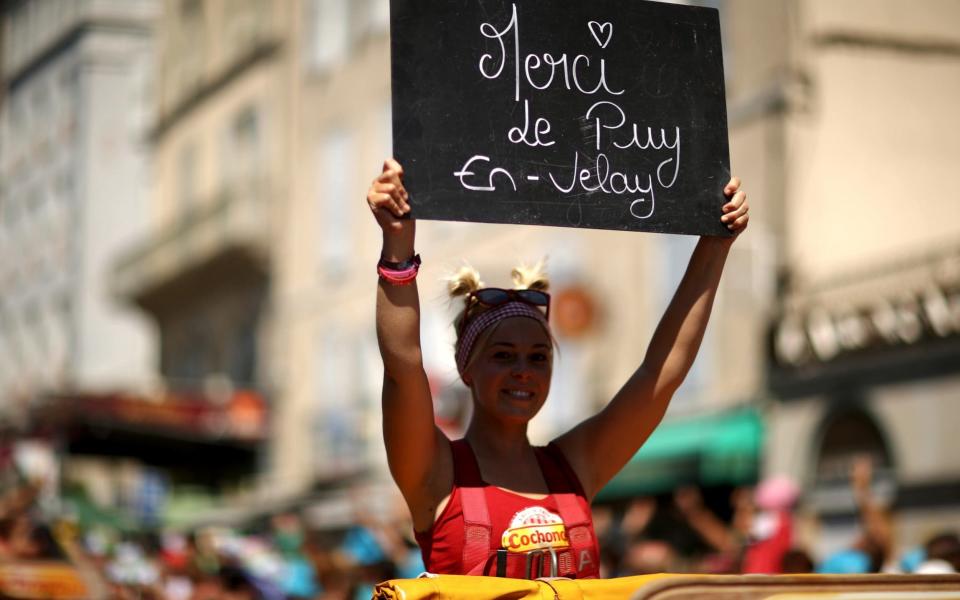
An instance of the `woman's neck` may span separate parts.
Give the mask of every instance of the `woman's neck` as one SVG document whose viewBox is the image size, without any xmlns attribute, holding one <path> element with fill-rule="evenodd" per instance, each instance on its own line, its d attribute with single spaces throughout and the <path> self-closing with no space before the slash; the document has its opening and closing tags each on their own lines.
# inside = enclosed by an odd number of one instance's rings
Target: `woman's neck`
<svg viewBox="0 0 960 600">
<path fill-rule="evenodd" d="M 473 419 L 470 424 L 464 436 L 468 441 L 475 454 L 500 461 L 507 461 L 528 455 L 532 448 L 527 436 L 527 428 L 525 424 L 514 427 L 491 427 L 480 419 Z"/>
<path fill-rule="evenodd" d="M 535 452 L 526 435 L 526 426 L 515 428 L 487 428 L 475 421 L 468 427 L 465 437 L 469 443 L 479 466 L 483 480 L 490 484 L 521 495 L 533 494 L 530 498 L 539 498 L 550 491 L 541 471 Z"/>
</svg>

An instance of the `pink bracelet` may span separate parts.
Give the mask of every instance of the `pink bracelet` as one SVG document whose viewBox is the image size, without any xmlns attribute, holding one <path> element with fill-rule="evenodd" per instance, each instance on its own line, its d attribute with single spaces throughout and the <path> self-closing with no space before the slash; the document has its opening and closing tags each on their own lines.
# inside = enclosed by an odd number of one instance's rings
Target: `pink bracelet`
<svg viewBox="0 0 960 600">
<path fill-rule="evenodd" d="M 420 256 L 417 254 L 412 259 L 398 263 L 393 263 L 381 258 L 377 265 L 377 271 L 380 278 L 392 285 L 398 286 L 409 285 L 416 279 L 421 262 Z"/>
</svg>

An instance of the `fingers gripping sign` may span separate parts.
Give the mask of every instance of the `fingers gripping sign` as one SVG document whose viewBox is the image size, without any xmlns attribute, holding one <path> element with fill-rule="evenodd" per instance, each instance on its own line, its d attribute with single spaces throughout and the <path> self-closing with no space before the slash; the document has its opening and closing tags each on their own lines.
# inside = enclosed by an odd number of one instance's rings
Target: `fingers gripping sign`
<svg viewBox="0 0 960 600">
<path fill-rule="evenodd" d="M 403 218 L 410 213 L 409 197 L 407 191 L 402 182 L 404 171 L 400 164 L 392 159 L 387 159 L 383 165 L 381 174 L 372 181 L 367 194 L 367 202 L 378 223 L 385 232 L 398 232 L 403 230 L 411 220 Z"/>
<path fill-rule="evenodd" d="M 724 189 L 724 195 L 730 200 L 722 206 L 723 215 L 720 220 L 734 233 L 734 239 L 747 228 L 749 220 L 749 207 L 746 192 L 740 189 L 741 183 L 740 178 L 733 176 Z"/>
</svg>

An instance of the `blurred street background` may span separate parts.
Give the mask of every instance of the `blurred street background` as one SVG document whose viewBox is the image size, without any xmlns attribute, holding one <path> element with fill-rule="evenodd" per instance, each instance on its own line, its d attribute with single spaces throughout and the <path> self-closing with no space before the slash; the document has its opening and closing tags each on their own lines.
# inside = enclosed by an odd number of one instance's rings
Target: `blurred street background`
<svg viewBox="0 0 960 600">
<path fill-rule="evenodd" d="M 407 515 L 386 470 L 378 398 L 382 375 L 372 320 L 380 236 L 363 196 L 391 149 L 389 0 L 3 0 L 0 16 L 0 587 L 24 562 L 54 557 L 101 597 L 208 598 L 367 598 L 373 582 L 420 572 Z M 849 571 L 960 567 L 960 256 L 960 3 L 955 0 L 716 0 L 694 3 L 720 9 L 733 172 L 742 178 L 751 200 L 751 227 L 734 245 L 701 354 L 660 429 L 594 503 L 607 576 L 666 571 L 810 570 Z M 450 307 L 440 279 L 468 261 L 490 285 L 506 285 L 514 265 L 548 257 L 559 351 L 550 400 L 531 428 L 534 442 L 543 443 L 601 407 L 636 368 L 695 242 L 684 236 L 423 221 L 418 226 L 424 350 L 440 425 L 455 437 L 470 415 L 469 391 L 456 381 Z"/>
</svg>

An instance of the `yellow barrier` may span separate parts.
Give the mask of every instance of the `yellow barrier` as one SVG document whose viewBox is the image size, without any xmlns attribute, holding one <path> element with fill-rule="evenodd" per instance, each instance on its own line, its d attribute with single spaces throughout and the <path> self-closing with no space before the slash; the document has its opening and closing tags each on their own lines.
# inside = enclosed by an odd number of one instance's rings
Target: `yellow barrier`
<svg viewBox="0 0 960 600">
<path fill-rule="evenodd" d="M 391 580 L 377 586 L 374 596 L 376 600 L 508 599 L 513 600 L 595 600 L 618 599 L 643 600 L 691 600 L 703 598 L 722 600 L 960 600 L 960 575 L 736 575 L 724 576 L 657 574 L 601 580 L 546 579 L 534 580 L 443 575 L 409 580 Z"/>
<path fill-rule="evenodd" d="M 81 600 L 89 598 L 88 589 L 78 571 L 69 563 L 49 562 L 33 562 L 35 563 L 0 564 L 0 599 Z"/>
</svg>

